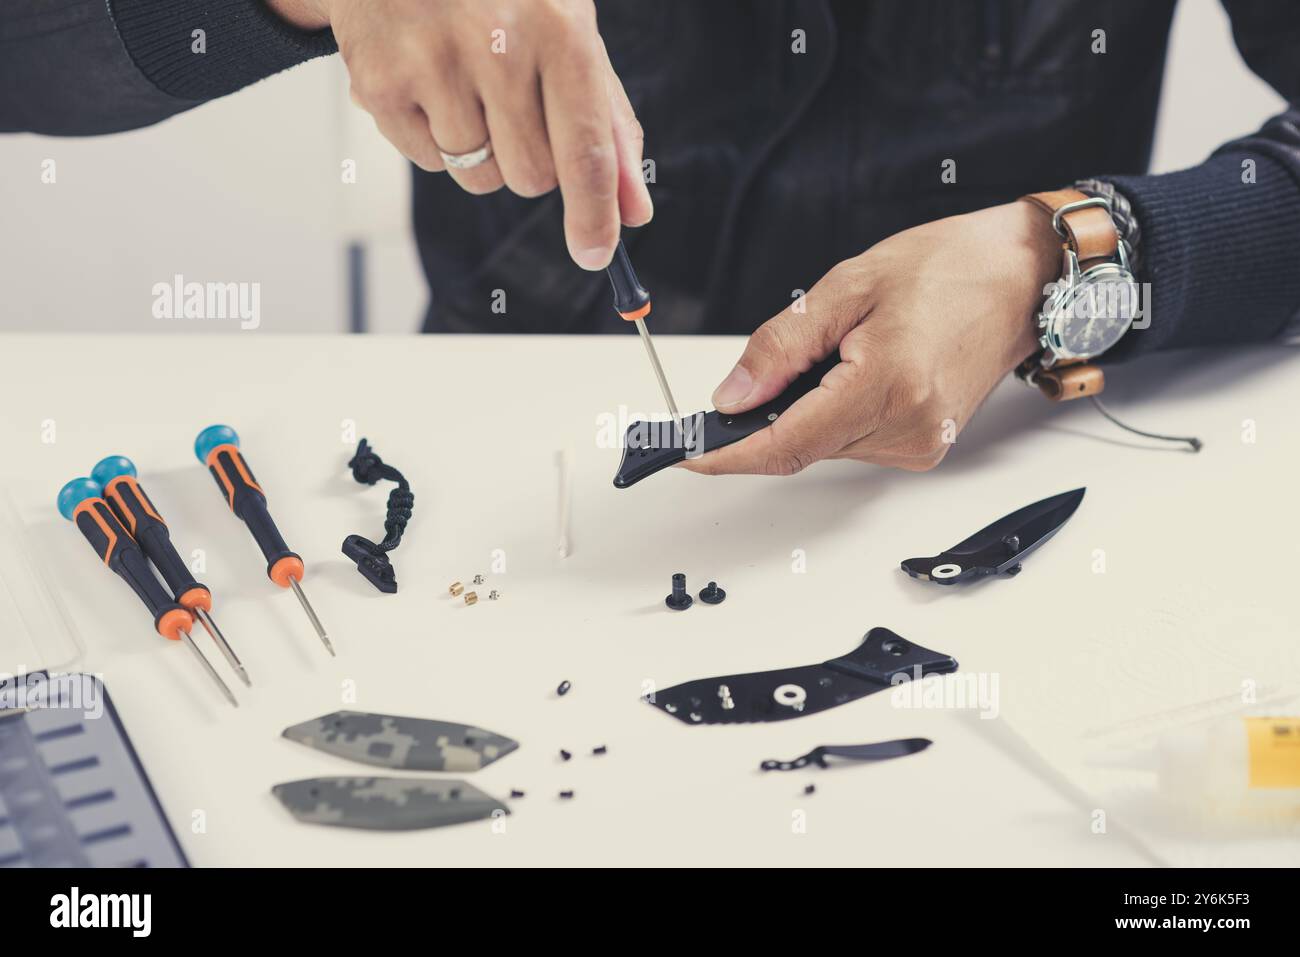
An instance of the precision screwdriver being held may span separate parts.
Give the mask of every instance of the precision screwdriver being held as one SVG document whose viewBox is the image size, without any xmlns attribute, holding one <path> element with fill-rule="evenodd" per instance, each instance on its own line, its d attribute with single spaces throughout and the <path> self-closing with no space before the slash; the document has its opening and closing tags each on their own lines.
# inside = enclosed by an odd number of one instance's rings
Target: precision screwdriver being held
<svg viewBox="0 0 1300 957">
<path fill-rule="evenodd" d="M 173 600 L 154 576 L 145 555 L 102 497 L 99 484 L 90 478 L 83 477 L 67 482 L 59 492 L 56 505 L 63 517 L 73 522 L 90 543 L 105 565 L 129 585 L 153 616 L 155 631 L 169 640 L 182 641 L 189 647 L 205 671 L 232 705 L 238 706 L 238 701 L 195 644 L 189 633 L 193 626 L 192 614 Z"/>
<path fill-rule="evenodd" d="M 665 375 L 643 319 L 651 313 L 651 298 L 648 292 L 641 284 L 633 268 L 622 240 L 620 238 L 607 272 L 614 291 L 614 307 L 624 320 L 634 322 L 644 346 L 671 416 L 677 430 L 682 430 L 682 421 Z"/>
<path fill-rule="evenodd" d="M 235 515 L 245 523 L 267 561 L 267 576 L 280 587 L 293 590 L 323 644 L 333 657 L 335 652 L 325 630 L 299 584 L 305 573 L 305 567 L 300 556 L 289 548 L 270 515 L 265 495 L 239 449 L 239 439 L 234 429 L 224 425 L 213 425 L 201 431 L 195 439 L 194 448 L 196 456 L 210 471 L 220 492 Z"/>
</svg>

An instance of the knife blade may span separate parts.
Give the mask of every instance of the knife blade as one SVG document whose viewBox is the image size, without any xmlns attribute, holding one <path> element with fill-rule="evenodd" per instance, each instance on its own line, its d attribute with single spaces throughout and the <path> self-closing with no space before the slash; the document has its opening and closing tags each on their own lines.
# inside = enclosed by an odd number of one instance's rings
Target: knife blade
<svg viewBox="0 0 1300 957">
<path fill-rule="evenodd" d="M 438 827 L 488 818 L 498 813 L 509 814 L 508 807 L 464 781 L 450 780 L 344 776 L 304 779 L 275 785 L 271 792 L 297 820 L 308 823 L 375 830 L 412 830 Z"/>
<path fill-rule="evenodd" d="M 642 699 L 686 724 L 731 724 L 787 720 L 820 712 L 888 688 L 897 676 L 912 677 L 953 672 L 959 667 L 954 658 L 910 642 L 884 627 L 871 628 L 858 647 L 846 655 L 816 664 L 783 669 L 692 680 L 646 696 Z"/>
<path fill-rule="evenodd" d="M 948 585 L 996 574 L 1017 575 L 1021 569 L 1021 560 L 1053 536 L 1073 514 L 1083 499 L 1087 488 L 1077 488 L 1025 506 L 995 521 L 957 544 L 935 556 L 910 558 L 900 563 L 902 569 L 913 578 Z"/>
<path fill-rule="evenodd" d="M 339 711 L 284 729 L 283 737 L 320 751 L 366 764 L 393 769 L 431 771 L 470 772 L 490 764 L 519 748 L 513 739 L 479 728 L 445 721 L 349 711 Z"/>
<path fill-rule="evenodd" d="M 779 396 L 751 410 L 733 415 L 715 411 L 695 413 L 682 419 L 679 426 L 669 422 L 636 420 L 630 424 L 624 437 L 622 458 L 613 481 L 616 488 L 626 488 L 676 463 L 734 443 L 770 425 L 800 398 L 819 385 L 823 377 L 841 361 L 837 351 L 795 379 Z"/>
</svg>

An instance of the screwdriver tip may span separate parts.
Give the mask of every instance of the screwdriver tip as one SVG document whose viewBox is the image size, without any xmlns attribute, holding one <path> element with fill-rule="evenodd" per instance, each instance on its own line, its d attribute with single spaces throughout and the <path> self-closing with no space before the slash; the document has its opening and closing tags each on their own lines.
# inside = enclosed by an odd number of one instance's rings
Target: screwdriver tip
<svg viewBox="0 0 1300 957">
<path fill-rule="evenodd" d="M 251 687 L 251 681 L 245 668 L 241 667 L 236 669 L 236 672 L 239 676 L 246 687 Z"/>
<path fill-rule="evenodd" d="M 320 637 L 324 645 L 332 657 L 336 657 L 336 653 L 327 635 L 322 634 Z"/>
</svg>

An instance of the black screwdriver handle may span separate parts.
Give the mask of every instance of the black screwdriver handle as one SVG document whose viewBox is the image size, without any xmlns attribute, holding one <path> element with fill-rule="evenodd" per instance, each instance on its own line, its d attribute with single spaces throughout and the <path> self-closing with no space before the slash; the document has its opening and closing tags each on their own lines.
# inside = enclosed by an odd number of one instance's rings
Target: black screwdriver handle
<svg viewBox="0 0 1300 957">
<path fill-rule="evenodd" d="M 211 611 L 212 603 L 210 590 L 194 578 L 189 568 L 172 543 L 167 525 L 134 476 L 120 475 L 109 481 L 103 490 L 113 512 L 161 574 L 180 605 L 192 611 L 199 609 Z"/>
<path fill-rule="evenodd" d="M 300 581 L 304 576 L 304 565 L 299 555 L 290 550 L 270 515 L 264 494 L 238 447 L 232 444 L 225 444 L 214 447 L 207 456 L 206 463 L 220 491 L 235 515 L 245 522 L 267 561 L 267 576 L 280 587 L 289 588 L 292 581 Z"/>
<path fill-rule="evenodd" d="M 154 576 L 145 555 L 104 499 L 95 497 L 85 499 L 77 506 L 73 516 L 76 525 L 107 566 L 128 584 L 154 617 L 154 624 L 158 633 L 171 640 L 180 640 L 180 631 L 189 631 L 193 626 L 192 614 L 174 601 Z"/>
<path fill-rule="evenodd" d="M 626 320 L 640 319 L 649 314 L 651 307 L 651 296 L 641 284 L 634 270 L 622 240 L 617 245 L 607 273 L 614 291 L 614 305 L 617 312 Z"/>
</svg>

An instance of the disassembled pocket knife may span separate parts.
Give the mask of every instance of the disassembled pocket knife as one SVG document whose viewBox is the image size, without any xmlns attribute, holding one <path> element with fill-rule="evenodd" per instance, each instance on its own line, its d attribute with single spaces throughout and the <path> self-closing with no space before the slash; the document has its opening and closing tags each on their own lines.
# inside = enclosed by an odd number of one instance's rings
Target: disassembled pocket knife
<svg viewBox="0 0 1300 957">
<path fill-rule="evenodd" d="M 912 677 L 953 672 L 959 666 L 953 658 L 909 642 L 888 629 L 879 626 L 869 631 L 858 648 L 844 656 L 817 664 L 785 669 L 694 680 L 645 696 L 647 702 L 687 724 L 726 724 L 779 721 L 817 713 L 888 688 L 896 676 Z"/>
<path fill-rule="evenodd" d="M 364 829 L 397 831 L 431 828 L 478 820 L 510 812 L 504 804 L 463 781 L 372 777 L 322 777 L 294 781 L 273 786 L 272 793 L 296 819 L 303 822 Z"/>
<path fill-rule="evenodd" d="M 400 716 L 340 711 L 286 728 L 282 733 L 284 737 L 320 751 L 367 764 L 392 769 L 427 771 L 471 772 L 490 764 L 519 748 L 516 741 L 487 730 L 449 722 Z"/>
<path fill-rule="evenodd" d="M 841 361 L 838 351 L 794 380 L 778 397 L 749 411 L 732 415 L 716 411 L 696 413 L 677 422 L 636 420 L 628 426 L 623 442 L 623 456 L 613 481 L 616 488 L 626 488 L 676 463 L 734 443 L 768 426 L 800 398 L 818 386 L 825 375 Z"/>
<path fill-rule="evenodd" d="M 1076 510 L 1086 491 L 1084 487 L 1038 501 L 1006 515 L 938 555 L 925 558 L 910 558 L 901 562 L 901 568 L 912 577 L 946 586 L 995 574 L 1017 575 L 1021 570 L 1021 560 L 1057 532 Z"/>
<path fill-rule="evenodd" d="M 851 761 L 864 762 L 883 761 L 915 754 L 928 748 L 933 742 L 925 738 L 908 738 L 857 745 L 839 746 L 820 746 L 797 758 L 787 761 L 771 759 L 762 761 L 759 768 L 764 771 L 778 770 L 785 771 L 801 769 L 811 764 L 824 768 L 831 766 L 826 758 L 838 758 Z"/>
</svg>

